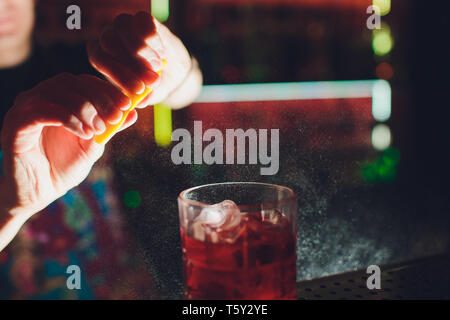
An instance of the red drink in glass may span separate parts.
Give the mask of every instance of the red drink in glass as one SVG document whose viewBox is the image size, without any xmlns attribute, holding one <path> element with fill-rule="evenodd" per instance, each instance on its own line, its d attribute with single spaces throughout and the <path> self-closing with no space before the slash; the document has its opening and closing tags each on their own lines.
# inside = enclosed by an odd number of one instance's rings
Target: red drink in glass
<svg viewBox="0 0 450 320">
<path fill-rule="evenodd" d="M 296 224 L 297 206 L 295 193 L 289 188 L 274 185 L 255 183 L 223 183 L 192 188 L 182 192 L 179 198 L 180 222 L 184 278 L 184 296 L 188 299 L 262 300 L 296 299 Z M 230 199 L 233 194 L 236 202 L 221 199 Z"/>
<path fill-rule="evenodd" d="M 214 243 L 199 240 L 189 237 L 181 230 L 183 254 L 183 264 L 185 284 L 185 297 L 189 299 L 296 299 L 296 240 L 291 231 L 290 222 L 283 215 L 276 224 L 263 219 L 263 215 L 259 211 L 242 215 L 240 234 L 233 243 L 220 242 Z"/>
</svg>

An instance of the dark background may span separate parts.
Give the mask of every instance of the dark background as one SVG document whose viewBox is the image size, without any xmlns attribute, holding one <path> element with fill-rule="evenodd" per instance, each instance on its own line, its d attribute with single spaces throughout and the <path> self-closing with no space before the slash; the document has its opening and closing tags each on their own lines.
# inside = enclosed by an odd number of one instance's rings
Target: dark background
<svg viewBox="0 0 450 320">
<path fill-rule="evenodd" d="M 135 129 L 114 140 L 117 150 L 127 150 L 114 155 L 120 198 L 130 189 L 138 190 L 142 197 L 142 204 L 137 208 L 123 207 L 130 230 L 137 238 L 149 271 L 153 274 L 163 294 L 169 297 L 179 297 L 181 285 L 181 267 L 176 198 L 179 192 L 190 186 L 227 180 L 257 180 L 287 185 L 299 192 L 299 281 L 377 264 L 397 262 L 449 251 L 450 204 L 449 189 L 449 111 L 448 94 L 449 56 L 447 31 L 450 27 L 447 11 L 436 2 L 398 0 L 392 2 L 391 12 L 381 20 L 389 24 L 395 43 L 392 53 L 381 57 L 375 55 L 371 47 L 371 31 L 364 26 L 368 15 L 364 12 L 370 1 L 249 1 L 243 4 L 239 1 L 171 1 L 171 15 L 167 23 L 183 40 L 199 62 L 204 74 L 205 84 L 374 79 L 384 76 L 375 71 L 380 63 L 387 62 L 393 67 L 394 75 L 388 78 L 393 90 L 392 116 L 387 122 L 393 133 L 393 147 L 400 152 L 401 158 L 395 178 L 388 181 L 380 180 L 370 183 L 361 179 L 350 179 L 352 183 L 343 183 L 344 179 L 336 178 L 343 168 L 379 158 L 381 153 L 357 148 L 313 151 L 301 147 L 299 134 L 292 134 L 279 151 L 288 154 L 283 161 L 290 169 L 274 177 L 261 177 L 238 166 L 231 168 L 200 166 L 175 167 L 170 161 L 170 149 L 156 147 L 152 139 L 152 112 L 143 112 Z M 60 1 L 40 0 L 37 38 L 44 43 L 59 41 L 79 43 L 96 36 L 103 25 L 118 13 L 150 9 L 149 1 Z M 65 29 L 64 11 L 68 3 L 81 5 L 83 16 L 83 30 L 68 33 Z M 174 127 L 188 127 L 192 124 L 189 110 L 174 112 Z"/>
</svg>

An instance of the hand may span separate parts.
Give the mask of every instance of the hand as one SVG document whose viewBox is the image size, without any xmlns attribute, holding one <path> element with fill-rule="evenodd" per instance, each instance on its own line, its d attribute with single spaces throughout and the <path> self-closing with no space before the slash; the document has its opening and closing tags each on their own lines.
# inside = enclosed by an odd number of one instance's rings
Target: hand
<svg viewBox="0 0 450 320">
<path fill-rule="evenodd" d="M 138 94 L 144 91 L 145 86 L 154 88 L 154 90 L 138 107 L 142 108 L 148 105 L 163 102 L 185 80 L 191 68 L 191 59 L 189 54 L 180 39 L 171 33 L 169 29 L 159 22 L 148 13 L 140 12 L 135 15 L 122 14 L 116 17 L 112 25 L 105 28 L 100 37 L 99 41 L 91 42 L 88 46 L 88 53 L 91 64 L 115 84 L 127 93 Z M 162 70 L 163 58 L 166 62 L 166 66 Z M 162 69 L 160 78 L 156 73 Z"/>
<path fill-rule="evenodd" d="M 129 108 L 131 101 L 118 89 L 108 82 L 89 75 L 74 76 L 69 74 L 62 74 L 43 82 L 31 90 L 22 93 L 17 97 L 14 105 L 5 116 L 1 137 L 5 168 L 5 177 L 0 180 L 0 186 L 4 186 L 0 192 L 7 193 L 3 198 L 9 204 L 1 203 L 3 207 L 7 206 L 12 215 L 19 214 L 29 216 L 39 211 L 85 179 L 93 165 L 103 153 L 105 147 L 94 142 L 93 135 L 104 132 L 106 122 L 113 124 L 118 122 L 122 117 L 123 111 Z M 125 129 L 137 120 L 137 112 L 130 113 L 121 130 Z"/>
</svg>

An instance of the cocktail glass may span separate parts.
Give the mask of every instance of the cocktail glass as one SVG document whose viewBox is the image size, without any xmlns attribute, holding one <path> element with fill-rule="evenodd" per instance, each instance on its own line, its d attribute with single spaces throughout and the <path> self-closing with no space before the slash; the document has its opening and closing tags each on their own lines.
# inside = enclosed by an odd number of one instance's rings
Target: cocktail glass
<svg viewBox="0 0 450 320">
<path fill-rule="evenodd" d="M 204 185 L 185 190 L 178 196 L 184 277 L 184 295 L 186 299 L 296 299 L 296 247 L 297 195 L 291 188 L 271 184 L 247 182 L 233 182 Z"/>
</svg>

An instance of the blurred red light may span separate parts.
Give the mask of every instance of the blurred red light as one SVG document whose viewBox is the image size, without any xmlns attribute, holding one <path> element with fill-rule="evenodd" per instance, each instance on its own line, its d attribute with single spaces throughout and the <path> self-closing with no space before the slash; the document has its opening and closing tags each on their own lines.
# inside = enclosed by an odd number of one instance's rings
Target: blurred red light
<svg viewBox="0 0 450 320">
<path fill-rule="evenodd" d="M 393 68 L 391 64 L 387 62 L 381 62 L 376 68 L 376 76 L 381 79 L 388 80 L 392 78 L 394 74 L 394 72 Z"/>
</svg>

